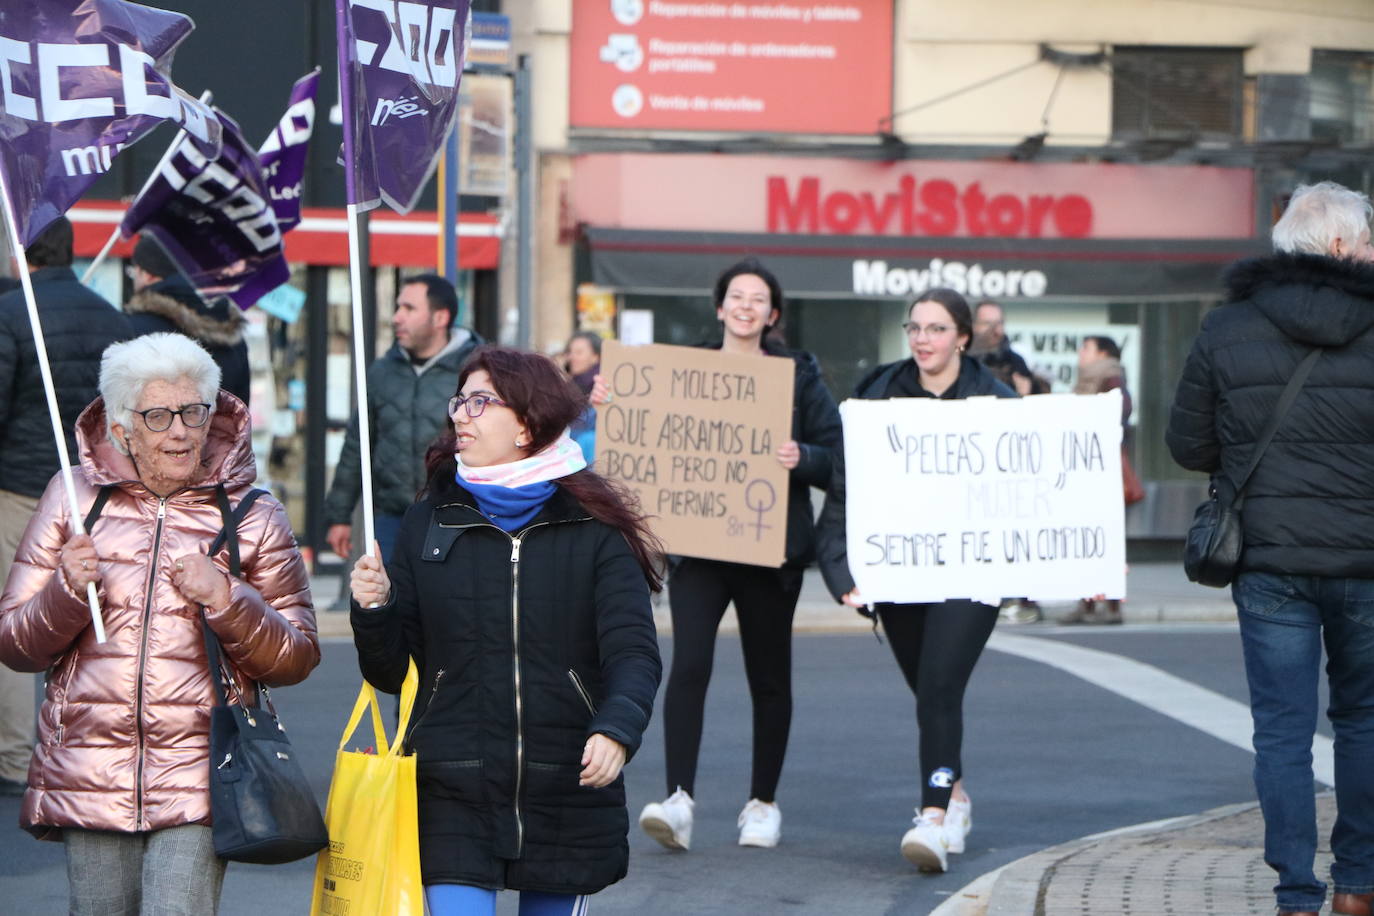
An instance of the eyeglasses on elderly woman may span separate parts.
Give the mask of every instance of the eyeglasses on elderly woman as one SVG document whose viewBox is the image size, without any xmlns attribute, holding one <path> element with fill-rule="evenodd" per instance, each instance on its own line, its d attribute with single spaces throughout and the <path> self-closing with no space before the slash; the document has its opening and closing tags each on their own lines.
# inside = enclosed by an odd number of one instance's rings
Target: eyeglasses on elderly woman
<svg viewBox="0 0 1374 916">
<path fill-rule="evenodd" d="M 180 416 L 184 425 L 188 428 L 199 428 L 207 422 L 212 406 L 207 403 L 194 403 L 175 411 L 165 407 L 156 407 L 141 411 L 133 410 L 132 412 L 142 417 L 145 425 L 151 432 L 160 432 L 169 429 L 175 416 Z"/>
</svg>

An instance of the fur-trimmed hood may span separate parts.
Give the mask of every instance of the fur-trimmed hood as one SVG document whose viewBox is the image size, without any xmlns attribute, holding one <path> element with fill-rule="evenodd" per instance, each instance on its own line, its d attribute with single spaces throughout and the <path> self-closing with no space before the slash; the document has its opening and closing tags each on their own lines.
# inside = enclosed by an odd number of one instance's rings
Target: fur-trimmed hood
<svg viewBox="0 0 1374 916">
<path fill-rule="evenodd" d="M 1277 253 L 1269 256 L 1241 261 L 1231 267 L 1225 275 L 1229 303 L 1250 303 L 1290 337 L 1307 344 L 1318 346 L 1342 346 L 1374 327 L 1374 263 L 1320 255 Z"/>
<path fill-rule="evenodd" d="M 212 346 L 234 347 L 243 340 L 243 329 L 247 322 L 240 310 L 226 299 L 220 298 L 209 304 L 202 301 L 194 289 L 182 281 L 168 279 L 148 286 L 130 298 L 123 309 L 128 314 L 149 314 L 161 317 L 174 324 L 180 332 L 191 338 Z"/>
</svg>

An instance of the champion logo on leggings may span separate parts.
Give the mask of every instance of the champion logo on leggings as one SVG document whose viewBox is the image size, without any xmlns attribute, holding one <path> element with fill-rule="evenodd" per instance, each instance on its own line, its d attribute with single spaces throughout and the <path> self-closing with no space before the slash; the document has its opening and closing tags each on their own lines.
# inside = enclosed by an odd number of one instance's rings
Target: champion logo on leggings
<svg viewBox="0 0 1374 916">
<path fill-rule="evenodd" d="M 943 767 L 937 769 L 931 773 L 928 782 L 929 786 L 936 788 L 951 788 L 954 782 L 954 772 L 949 768 Z"/>
</svg>

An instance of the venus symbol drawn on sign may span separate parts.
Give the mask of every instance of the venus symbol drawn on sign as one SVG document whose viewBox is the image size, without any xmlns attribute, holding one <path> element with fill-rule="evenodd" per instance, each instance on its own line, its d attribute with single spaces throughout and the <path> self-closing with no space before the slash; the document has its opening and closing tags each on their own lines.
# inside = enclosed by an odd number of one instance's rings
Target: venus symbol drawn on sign
<svg viewBox="0 0 1374 916">
<path fill-rule="evenodd" d="M 777 504 L 776 493 L 773 486 L 768 480 L 756 479 L 747 486 L 745 493 L 745 506 L 756 513 L 756 521 L 752 525 L 756 530 L 756 541 L 762 540 L 763 530 L 771 529 L 772 525 L 764 524 L 763 520 L 764 514 L 772 509 Z"/>
</svg>

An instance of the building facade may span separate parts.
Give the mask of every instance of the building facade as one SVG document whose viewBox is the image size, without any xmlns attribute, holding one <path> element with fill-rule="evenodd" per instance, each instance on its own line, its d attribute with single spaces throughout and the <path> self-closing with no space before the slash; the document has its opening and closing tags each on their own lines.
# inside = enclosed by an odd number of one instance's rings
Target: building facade
<svg viewBox="0 0 1374 916">
<path fill-rule="evenodd" d="M 1106 333 L 1121 343 L 1135 400 L 1135 457 L 1150 496 L 1127 520 L 1133 537 L 1167 538 L 1181 535 L 1203 484 L 1175 468 L 1162 447 L 1162 431 L 1178 374 L 1202 315 L 1221 296 L 1220 272 L 1231 261 L 1267 250 L 1267 229 L 1295 184 L 1327 177 L 1368 191 L 1374 183 L 1374 9 L 1359 0 L 1312 0 L 1298 9 L 1277 0 L 1138 0 L 1126 3 L 872 0 L 825 3 L 646 0 L 509 0 L 516 42 L 533 57 L 539 219 L 533 268 L 538 307 L 531 344 L 551 350 L 582 326 L 655 342 L 693 343 L 717 329 L 708 291 L 717 272 L 741 256 L 756 255 L 776 269 L 787 292 L 786 339 L 818 355 L 839 398 L 866 368 L 905 352 L 899 324 L 912 293 L 939 284 L 1003 303 L 1015 347 L 1060 390 L 1072 389 L 1080 337 Z"/>
</svg>

